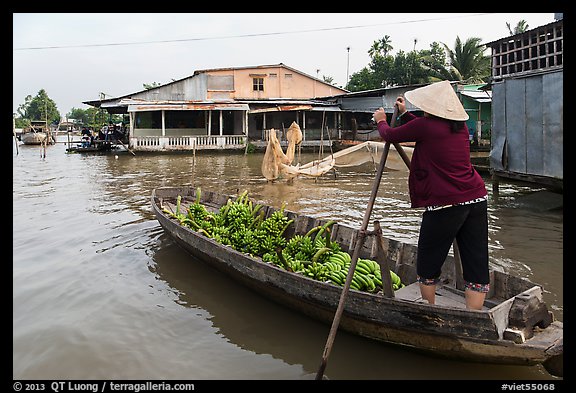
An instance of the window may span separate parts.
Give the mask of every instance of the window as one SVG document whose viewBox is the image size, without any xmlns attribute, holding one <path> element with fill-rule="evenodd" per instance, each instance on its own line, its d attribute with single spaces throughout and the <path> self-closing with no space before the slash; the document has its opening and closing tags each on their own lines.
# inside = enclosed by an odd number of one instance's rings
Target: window
<svg viewBox="0 0 576 393">
<path fill-rule="evenodd" d="M 135 128 L 150 129 L 160 129 L 162 126 L 162 115 L 161 111 L 144 111 L 142 112 L 136 112 L 135 121 Z"/>
<path fill-rule="evenodd" d="M 205 128 L 205 111 L 201 110 L 194 111 L 192 110 L 176 110 L 172 111 L 165 111 L 165 126 L 167 129 L 172 128 Z"/>
<path fill-rule="evenodd" d="M 263 91 L 264 89 L 264 78 L 259 77 L 255 77 L 254 79 L 253 77 L 253 91 Z"/>
</svg>

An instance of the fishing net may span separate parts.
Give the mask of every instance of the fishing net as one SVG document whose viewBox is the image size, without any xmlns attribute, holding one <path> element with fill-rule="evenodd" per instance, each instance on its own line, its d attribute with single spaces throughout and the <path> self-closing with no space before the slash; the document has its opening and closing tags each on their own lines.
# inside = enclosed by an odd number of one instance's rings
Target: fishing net
<svg viewBox="0 0 576 393">
<path fill-rule="evenodd" d="M 302 165 L 298 164 L 294 165 L 292 163 L 294 156 L 295 146 L 301 142 L 301 132 L 296 123 L 292 123 L 287 135 L 288 142 L 287 153 L 283 152 L 275 131 L 271 130 L 261 171 L 267 180 L 274 180 L 281 176 L 290 179 L 300 175 L 318 177 L 323 175 L 335 167 L 348 167 L 359 166 L 371 162 L 376 166 L 380 160 L 386 143 L 374 141 L 368 141 L 354 145 L 331 154 L 325 157 Z M 406 165 L 392 144 L 390 148 L 385 167 L 390 170 L 407 170 Z M 407 146 L 402 148 L 410 158 L 413 148 Z"/>
</svg>

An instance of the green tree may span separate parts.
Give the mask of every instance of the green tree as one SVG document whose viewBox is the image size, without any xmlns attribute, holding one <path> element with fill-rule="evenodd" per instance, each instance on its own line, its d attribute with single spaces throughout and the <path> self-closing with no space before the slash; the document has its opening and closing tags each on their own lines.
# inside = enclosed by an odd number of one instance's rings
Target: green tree
<svg viewBox="0 0 576 393">
<path fill-rule="evenodd" d="M 393 48 L 391 44 L 390 36 L 386 35 L 384 37 L 376 41 L 374 41 L 371 47 L 368 51 L 368 53 L 372 59 L 379 56 L 386 57 Z"/>
<path fill-rule="evenodd" d="M 70 112 L 66 114 L 66 118 L 69 119 L 73 119 L 77 121 L 79 123 L 83 125 L 87 125 L 90 121 L 90 116 L 88 110 L 81 109 L 79 108 L 75 108 L 73 107 L 70 111 Z"/>
<path fill-rule="evenodd" d="M 328 76 L 323 75 L 322 77 L 323 81 L 327 83 L 332 84 L 334 79 L 332 78 L 334 77 Z"/>
<path fill-rule="evenodd" d="M 515 27 L 513 31 L 509 22 L 506 22 L 506 25 L 509 31 L 510 35 L 515 35 L 527 31 L 528 27 L 529 27 L 526 21 L 524 20 L 520 20 Z"/>
<path fill-rule="evenodd" d="M 147 90 L 157 87 L 161 86 L 161 83 L 155 82 L 150 83 L 152 84 L 148 84 L 144 83 L 143 86 L 144 89 Z"/>
<path fill-rule="evenodd" d="M 46 121 L 50 124 L 57 124 L 60 122 L 61 116 L 54 101 L 49 98 L 45 90 L 41 89 L 35 97 L 30 96 L 30 95 L 25 98 L 25 102 L 19 106 L 18 113 L 21 118 L 29 120 L 39 120 Z"/>
<path fill-rule="evenodd" d="M 393 74 L 394 76 L 394 57 L 390 55 L 382 56 L 377 54 L 372 60 L 369 66 L 373 74 L 368 79 L 369 85 L 371 89 L 385 87 L 394 84 Z"/>
<path fill-rule="evenodd" d="M 469 83 L 483 83 L 490 75 L 490 57 L 484 55 L 484 48 L 481 44 L 481 39 L 476 37 L 469 38 L 463 43 L 457 35 L 455 43 L 454 49 L 449 48 L 446 44 L 443 44 L 448 55 L 449 63 L 448 73 L 451 80 L 457 80 Z"/>
<path fill-rule="evenodd" d="M 394 59 L 394 64 L 392 74 L 393 85 L 407 85 L 425 83 L 429 81 L 429 72 L 422 65 L 422 58 L 427 55 L 427 51 L 417 51 L 413 50 L 407 53 L 400 51 Z"/>
<path fill-rule="evenodd" d="M 442 80 L 447 80 L 451 79 L 449 68 L 449 64 L 446 57 L 446 52 L 443 46 L 439 42 L 434 42 L 430 45 L 430 49 L 421 52 L 420 61 L 421 67 L 426 71 L 429 78 L 429 82 L 434 82 Z"/>
<path fill-rule="evenodd" d="M 354 91 L 370 90 L 371 89 L 382 87 L 382 80 L 378 80 L 378 78 L 372 70 L 368 67 L 365 67 L 361 70 L 351 75 L 350 79 L 345 89 L 353 92 Z"/>
</svg>

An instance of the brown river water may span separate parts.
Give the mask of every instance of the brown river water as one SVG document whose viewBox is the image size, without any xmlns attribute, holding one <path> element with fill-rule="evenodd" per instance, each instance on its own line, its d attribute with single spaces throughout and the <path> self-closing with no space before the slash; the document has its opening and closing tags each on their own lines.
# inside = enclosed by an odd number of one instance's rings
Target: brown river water
<svg viewBox="0 0 576 393">
<path fill-rule="evenodd" d="M 306 177 L 267 183 L 261 172 L 263 153 L 135 154 L 123 153 L 100 155 L 67 154 L 65 143 L 48 146 L 45 155 L 39 146 L 13 146 L 13 379 L 80 380 L 284 380 L 313 379 L 320 365 L 330 327 L 298 314 L 247 289 L 186 253 L 165 234 L 150 210 L 150 194 L 155 187 L 191 185 L 230 194 L 245 190 L 255 199 L 278 206 L 285 200 L 288 209 L 314 216 L 336 219 L 349 225 L 361 226 L 376 172 L 373 164 L 341 169 L 316 179 Z M 563 208 L 547 209 L 563 197 L 536 187 L 505 182 L 500 184 L 498 198 L 492 193 L 491 179 L 485 178 L 489 194 L 489 228 L 491 263 L 498 268 L 518 274 L 544 286 L 546 299 L 557 320 L 563 320 Z M 324 375 L 331 380 L 556 380 L 540 366 L 508 366 L 472 363 L 442 359 L 339 332 L 337 333 Z M 383 175 L 371 220 L 379 219 L 386 236 L 416 244 L 422 210 L 409 208 L 406 170 L 388 170 Z M 302 164 L 318 158 L 318 153 L 303 153 L 296 159 Z"/>
</svg>

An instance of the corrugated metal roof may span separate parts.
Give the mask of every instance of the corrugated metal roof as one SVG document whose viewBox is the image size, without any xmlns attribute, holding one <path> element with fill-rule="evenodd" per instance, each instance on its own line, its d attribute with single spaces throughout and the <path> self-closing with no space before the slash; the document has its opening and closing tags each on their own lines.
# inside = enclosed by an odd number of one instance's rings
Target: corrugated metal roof
<svg viewBox="0 0 576 393">
<path fill-rule="evenodd" d="M 128 105 L 128 112 L 156 111 L 159 110 L 173 110 L 171 111 L 180 110 L 241 110 L 248 111 L 250 107 L 246 104 L 230 103 L 184 103 L 180 104 L 158 103 L 141 103 L 139 104 L 132 104 Z"/>
<path fill-rule="evenodd" d="M 459 92 L 459 93 L 474 100 L 478 102 L 484 103 L 485 102 L 491 102 L 492 98 L 491 99 L 492 95 L 491 91 L 481 91 L 467 90 L 463 90 Z"/>
<path fill-rule="evenodd" d="M 309 110 L 311 110 L 313 106 L 309 105 L 280 105 L 272 107 L 255 109 L 253 109 L 248 112 L 252 114 L 257 113 L 269 112 L 286 111 Z"/>
<path fill-rule="evenodd" d="M 283 111 L 296 111 L 300 110 L 311 111 L 318 111 L 339 112 L 342 110 L 336 106 L 323 106 L 317 107 L 310 105 L 279 105 L 274 107 L 262 108 L 253 109 L 249 111 L 250 114 L 259 113 L 265 113 Z"/>
</svg>

